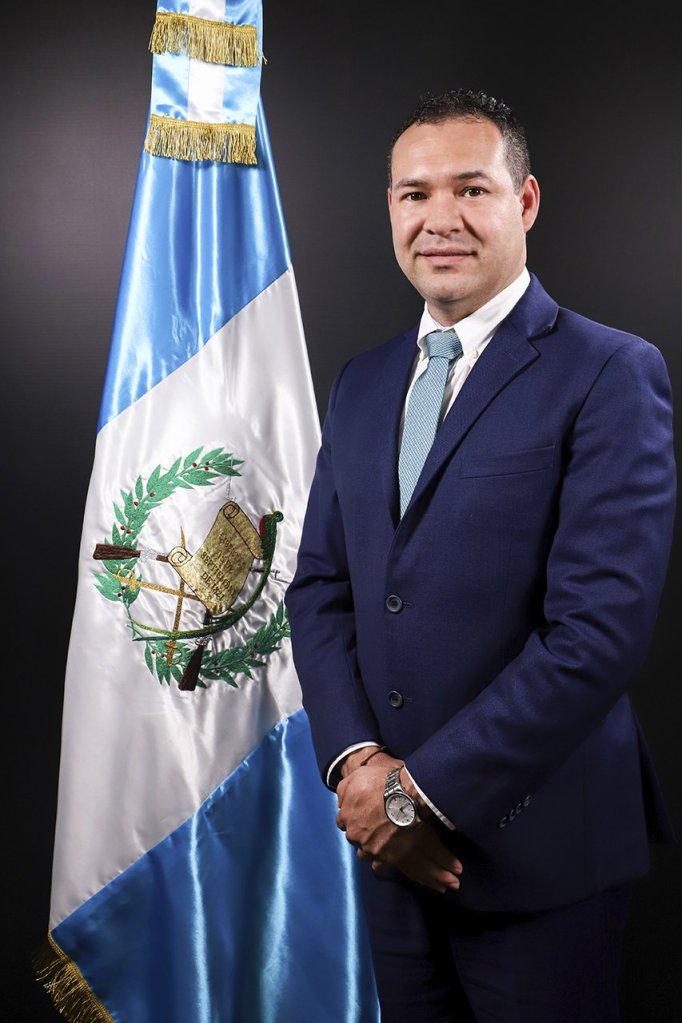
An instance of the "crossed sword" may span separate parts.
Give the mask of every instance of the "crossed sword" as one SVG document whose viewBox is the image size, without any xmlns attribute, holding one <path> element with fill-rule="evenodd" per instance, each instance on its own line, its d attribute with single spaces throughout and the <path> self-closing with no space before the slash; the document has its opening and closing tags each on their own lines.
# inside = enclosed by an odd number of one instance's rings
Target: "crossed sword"
<svg viewBox="0 0 682 1023">
<path fill-rule="evenodd" d="M 174 617 L 173 632 L 179 631 L 183 602 L 187 600 L 193 600 L 203 604 L 200 598 L 185 588 L 185 581 L 181 578 L 178 588 L 147 582 L 132 575 L 126 576 L 115 573 L 114 577 L 123 584 L 130 586 L 134 593 L 136 589 L 147 589 L 177 597 Z M 97 543 L 93 553 L 94 560 L 124 560 L 143 557 L 147 560 L 153 560 L 164 563 L 169 563 L 168 555 L 128 546 Z M 174 638 L 166 642 L 166 663 L 171 666 L 177 643 Z M 190 678 L 181 680 L 180 689 L 195 689 L 195 680 Z M 203 625 L 207 625 L 211 619 L 211 613 L 205 608 Z M 271 568 L 270 575 L 276 579 L 281 579 L 283 575 L 277 570 Z M 262 574 L 262 568 L 252 566 L 249 571 L 256 574 Z M 181 545 L 185 546 L 185 534 L 181 530 Z M 198 648 L 203 654 L 203 644 Z"/>
<path fill-rule="evenodd" d="M 202 603 L 199 597 L 186 589 L 184 579 L 180 579 L 179 587 L 175 588 L 147 582 L 132 575 L 126 576 L 114 572 L 114 577 L 123 584 L 129 585 L 133 592 L 138 589 L 147 589 L 171 595 L 177 597 L 173 627 L 174 632 L 179 631 L 183 604 L 184 600 L 193 600 Z M 97 543 L 92 557 L 97 560 L 124 560 L 134 558 L 139 558 L 146 554 L 145 560 L 153 560 L 167 564 L 169 560 L 167 555 L 144 550 L 120 545 Z M 166 642 L 166 663 L 171 666 L 177 645 L 175 638 Z M 204 624 L 208 624 L 211 617 L 210 613 L 206 610 L 204 616 Z M 181 545 L 185 545 L 185 534 L 181 530 Z"/>
</svg>

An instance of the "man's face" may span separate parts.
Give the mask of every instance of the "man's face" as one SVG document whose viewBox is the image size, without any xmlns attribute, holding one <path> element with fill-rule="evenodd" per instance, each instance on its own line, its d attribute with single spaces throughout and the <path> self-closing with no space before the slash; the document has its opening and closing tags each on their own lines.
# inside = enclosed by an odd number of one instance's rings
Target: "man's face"
<svg viewBox="0 0 682 1023">
<path fill-rule="evenodd" d="M 434 318 L 445 325 L 455 322 L 476 310 L 514 280 L 523 269 L 526 259 L 526 233 L 534 222 L 539 207 L 539 190 L 535 178 L 529 175 L 518 191 L 514 188 L 504 156 L 503 142 L 497 127 L 490 122 L 467 117 L 434 124 L 411 125 L 396 141 L 392 157 L 392 184 L 387 193 L 394 248 L 399 266 L 422 297 Z"/>
</svg>

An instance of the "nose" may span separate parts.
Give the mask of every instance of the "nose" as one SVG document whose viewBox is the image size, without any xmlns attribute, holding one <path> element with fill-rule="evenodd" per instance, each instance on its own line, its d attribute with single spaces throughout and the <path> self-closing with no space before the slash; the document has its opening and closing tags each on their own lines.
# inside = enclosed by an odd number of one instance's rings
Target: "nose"
<svg viewBox="0 0 682 1023">
<path fill-rule="evenodd" d="M 462 212 L 459 203 L 454 195 L 431 195 L 431 197 L 426 205 L 426 214 L 424 222 L 424 229 L 429 233 L 445 237 L 454 232 L 462 230 L 463 224 Z"/>
</svg>

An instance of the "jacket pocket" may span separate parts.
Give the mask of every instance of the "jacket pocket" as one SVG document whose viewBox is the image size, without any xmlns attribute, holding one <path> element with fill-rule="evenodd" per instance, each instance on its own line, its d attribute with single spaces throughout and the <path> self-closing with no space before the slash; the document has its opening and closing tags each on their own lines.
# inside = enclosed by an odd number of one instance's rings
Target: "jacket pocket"
<svg viewBox="0 0 682 1023">
<path fill-rule="evenodd" d="M 552 468 L 554 460 L 555 444 L 543 447 L 514 452 L 506 452 L 484 457 L 471 456 L 463 461 L 460 477 L 477 477 L 507 475 L 535 472 Z"/>
</svg>

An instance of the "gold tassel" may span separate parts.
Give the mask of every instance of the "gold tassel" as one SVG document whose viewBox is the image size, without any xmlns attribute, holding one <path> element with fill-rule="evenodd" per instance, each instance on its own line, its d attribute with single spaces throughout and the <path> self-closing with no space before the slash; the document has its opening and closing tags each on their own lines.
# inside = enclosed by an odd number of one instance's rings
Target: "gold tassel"
<svg viewBox="0 0 682 1023">
<path fill-rule="evenodd" d="M 153 155 L 188 161 L 207 160 L 255 165 L 257 161 L 255 127 L 245 124 L 218 124 L 183 120 L 152 114 L 143 150 Z"/>
<path fill-rule="evenodd" d="M 190 15 L 162 11 L 157 12 L 148 48 L 153 54 L 186 52 L 188 56 L 207 62 L 229 65 L 254 66 L 258 63 L 257 29 L 250 25 L 239 25 L 211 20 Z"/>
<path fill-rule="evenodd" d="M 78 968 L 63 952 L 48 933 L 47 938 L 42 947 L 36 955 L 34 964 L 37 980 L 46 990 L 51 997 L 56 1008 L 71 1023 L 113 1023 L 112 1017 L 91 990 Z"/>
</svg>

